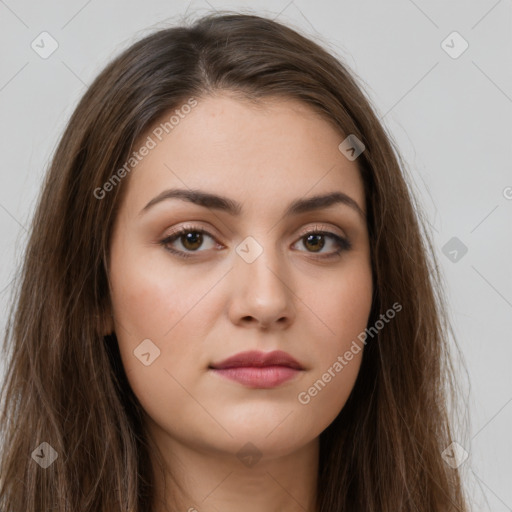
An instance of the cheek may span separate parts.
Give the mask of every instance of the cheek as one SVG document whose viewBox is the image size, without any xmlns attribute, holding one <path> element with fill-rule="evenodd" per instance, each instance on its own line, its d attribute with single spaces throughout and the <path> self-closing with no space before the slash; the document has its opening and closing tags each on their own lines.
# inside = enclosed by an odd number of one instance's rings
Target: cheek
<svg viewBox="0 0 512 512">
<path fill-rule="evenodd" d="M 162 345 L 161 341 L 164 334 L 170 330 L 180 312 L 177 289 L 179 285 L 175 279 L 171 280 L 159 268 L 143 257 L 143 250 L 137 250 L 136 244 L 132 244 L 130 250 L 122 250 L 127 244 L 121 239 L 113 243 L 110 275 L 112 303 L 115 330 L 124 367 L 127 374 L 147 373 L 143 362 L 136 356 L 138 348 L 144 342 L 150 354 L 149 359 L 153 361 L 148 368 L 154 368 L 161 356 Z"/>
<path fill-rule="evenodd" d="M 140 272 L 132 267 L 130 271 L 122 272 L 121 265 L 112 277 L 112 296 L 114 319 L 118 326 L 117 333 L 122 335 L 128 333 L 132 338 L 139 339 L 157 337 L 170 328 L 171 319 L 168 314 L 176 309 L 174 302 L 176 295 L 175 290 L 171 289 L 161 275 L 148 271 Z"/>
<path fill-rule="evenodd" d="M 134 253 L 129 257 L 118 258 L 112 266 L 111 276 L 114 323 L 122 362 L 129 384 L 143 408 L 153 418 L 159 418 L 164 423 L 173 415 L 190 407 L 190 397 L 181 386 L 188 388 L 192 361 L 198 364 L 197 349 L 204 337 L 198 328 L 200 318 L 206 316 L 207 301 L 200 300 L 212 286 L 207 280 L 178 272 L 169 273 L 169 269 L 163 269 L 161 263 L 141 260 Z"/>
<path fill-rule="evenodd" d="M 327 346 L 337 350 L 341 350 L 348 345 L 366 328 L 371 308 L 373 288 L 372 283 L 371 267 L 359 261 L 355 261 L 353 265 L 348 267 L 331 279 L 325 279 L 323 289 L 317 289 L 313 295 L 310 291 L 305 295 L 308 299 L 307 304 L 312 311 L 321 319 L 324 325 L 323 331 L 328 335 L 324 338 Z"/>
<path fill-rule="evenodd" d="M 169 262 L 161 253 L 151 259 L 133 250 L 128 254 L 113 251 L 111 271 L 112 299 L 115 328 L 124 369 L 136 394 L 157 397 L 159 393 L 174 387 L 170 372 L 180 383 L 190 380 L 191 365 L 202 366 L 197 356 L 208 333 L 208 319 L 214 315 L 218 302 L 211 300 L 211 292 L 218 280 L 217 275 L 205 275 L 194 270 L 169 270 Z M 150 365 L 146 366 L 140 356 L 149 352 Z"/>
<path fill-rule="evenodd" d="M 353 387 L 360 368 L 364 346 L 360 336 L 366 329 L 372 302 L 372 287 L 371 266 L 359 263 L 328 282 L 327 286 L 313 294 L 309 292 L 307 305 L 316 317 L 311 319 L 310 326 L 315 322 L 318 327 L 315 343 L 314 358 L 314 371 L 301 388 L 302 395 L 297 396 L 298 402 L 315 410 L 320 415 L 326 418 L 334 419 L 345 403 Z"/>
<path fill-rule="evenodd" d="M 118 255 L 114 254 L 111 275 L 112 291 L 112 300 L 115 320 L 121 329 L 121 333 L 128 333 L 131 338 L 141 341 L 146 338 L 164 339 L 186 316 L 194 307 L 208 288 L 208 282 L 198 276 L 176 270 L 170 272 L 168 261 L 158 251 L 154 251 L 157 257 L 148 257 L 144 255 L 144 250 L 137 251 L 132 249 L 131 254 Z"/>
</svg>

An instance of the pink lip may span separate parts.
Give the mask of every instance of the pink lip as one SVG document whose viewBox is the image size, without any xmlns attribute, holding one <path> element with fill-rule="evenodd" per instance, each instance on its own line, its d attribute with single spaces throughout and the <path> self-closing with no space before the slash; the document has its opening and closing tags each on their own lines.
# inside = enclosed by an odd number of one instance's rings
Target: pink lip
<svg viewBox="0 0 512 512">
<path fill-rule="evenodd" d="M 303 368 L 294 358 L 285 352 L 281 351 L 275 351 L 266 353 L 257 351 L 249 351 L 236 354 L 220 362 L 211 365 L 210 369 L 224 377 L 238 382 L 249 387 L 256 388 L 270 388 L 275 387 L 291 379 L 299 373 Z"/>
</svg>

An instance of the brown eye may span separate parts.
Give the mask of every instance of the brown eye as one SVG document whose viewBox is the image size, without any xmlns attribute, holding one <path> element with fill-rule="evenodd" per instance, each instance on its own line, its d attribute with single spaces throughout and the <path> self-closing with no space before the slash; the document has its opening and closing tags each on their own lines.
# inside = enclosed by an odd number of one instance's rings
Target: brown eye
<svg viewBox="0 0 512 512">
<path fill-rule="evenodd" d="M 205 251 L 200 249 L 204 247 L 205 242 L 208 238 L 211 240 L 210 247 L 206 247 L 206 249 L 213 248 L 216 244 L 215 238 L 206 231 L 201 228 L 185 227 L 161 240 L 160 243 L 165 249 L 172 253 L 185 258 L 192 257 L 194 252 L 199 253 Z M 178 241 L 181 248 L 176 248 L 175 245 L 178 245 Z"/>
<path fill-rule="evenodd" d="M 196 231 L 191 231 L 180 236 L 180 240 L 182 244 L 185 249 L 194 251 L 198 249 L 202 245 L 203 241 L 203 233 Z"/>
<path fill-rule="evenodd" d="M 324 238 L 323 240 L 324 234 L 311 234 L 306 236 L 303 240 L 303 244 L 306 248 L 310 248 L 314 252 L 318 252 L 324 247 L 325 243 Z"/>
<path fill-rule="evenodd" d="M 305 234 L 299 239 L 302 241 L 302 245 L 306 250 L 306 252 L 314 254 L 316 253 L 318 258 L 330 258 L 339 256 L 344 251 L 350 250 L 352 246 L 349 240 L 338 235 L 327 231 L 320 231 L 316 230 Z M 325 251 L 323 250 L 326 246 L 329 247 L 329 243 L 333 249 Z"/>
</svg>

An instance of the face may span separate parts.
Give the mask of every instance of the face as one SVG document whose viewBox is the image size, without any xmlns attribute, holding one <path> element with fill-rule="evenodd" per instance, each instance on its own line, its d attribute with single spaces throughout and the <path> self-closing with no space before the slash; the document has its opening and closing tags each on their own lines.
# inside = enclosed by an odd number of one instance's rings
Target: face
<svg viewBox="0 0 512 512">
<path fill-rule="evenodd" d="M 363 354 L 350 349 L 368 323 L 372 293 L 369 242 L 365 219 L 364 187 L 355 161 L 348 161 L 337 147 L 345 137 L 303 103 L 292 100 L 264 100 L 260 107 L 224 93 L 202 99 L 159 141 L 152 130 L 140 139 L 143 144 L 149 135 L 156 143 L 121 185 L 127 187 L 114 227 L 109 265 L 114 325 L 123 364 L 131 387 L 146 412 L 150 431 L 184 447 L 234 454 L 249 441 L 266 457 L 289 453 L 315 440 L 340 412 L 353 388 Z M 300 370 L 290 368 L 285 360 L 264 368 L 218 369 L 220 362 L 244 351 L 284 351 L 299 364 Z M 308 202 L 312 197 L 339 194 L 337 201 Z M 208 195 L 194 197 L 192 191 Z M 178 188 L 184 192 L 168 194 Z M 350 361 L 343 355 L 351 351 Z"/>
</svg>

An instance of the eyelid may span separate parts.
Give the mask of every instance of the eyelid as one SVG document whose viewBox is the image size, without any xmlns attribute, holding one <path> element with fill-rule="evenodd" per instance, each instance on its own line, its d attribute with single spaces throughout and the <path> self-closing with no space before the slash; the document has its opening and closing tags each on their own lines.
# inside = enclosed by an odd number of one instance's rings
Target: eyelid
<svg viewBox="0 0 512 512">
<path fill-rule="evenodd" d="M 342 238 L 347 238 L 346 234 L 342 232 L 336 232 L 336 229 L 341 230 L 331 225 L 325 225 L 327 224 L 322 225 L 321 223 L 315 223 L 314 226 L 309 225 L 299 231 L 298 237 L 300 238 L 305 235 L 312 233 L 321 232 L 335 232 L 333 233 Z"/>
<path fill-rule="evenodd" d="M 212 230 L 215 231 L 212 227 L 204 227 L 199 224 L 194 224 L 191 222 L 179 226 L 164 234 L 162 238 L 166 239 L 184 231 L 194 231 L 199 232 L 211 237 L 216 243 L 221 243 L 217 240 L 222 237 L 218 237 L 216 233 L 211 233 Z M 297 235 L 297 239 L 292 243 L 295 243 L 303 237 L 311 233 L 324 232 L 328 233 L 337 229 L 341 231 L 339 228 L 329 225 L 319 223 L 315 223 L 313 226 L 309 225 L 301 229 Z M 342 232 L 335 232 L 334 234 L 342 238 L 347 238 L 346 234 Z"/>
<path fill-rule="evenodd" d="M 185 231 L 195 231 L 207 234 L 208 235 L 213 238 L 220 238 L 215 234 L 210 232 L 215 230 L 210 227 L 204 227 L 199 224 L 193 224 L 192 221 L 190 223 L 186 223 L 175 228 L 171 229 L 171 231 L 167 232 L 162 237 L 167 238 L 182 232 Z"/>
</svg>

